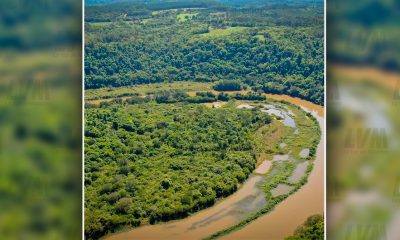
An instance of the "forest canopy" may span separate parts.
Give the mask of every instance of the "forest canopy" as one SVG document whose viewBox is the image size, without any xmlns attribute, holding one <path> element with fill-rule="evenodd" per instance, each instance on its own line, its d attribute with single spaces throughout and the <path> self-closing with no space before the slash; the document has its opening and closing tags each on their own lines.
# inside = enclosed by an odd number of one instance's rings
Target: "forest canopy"
<svg viewBox="0 0 400 240">
<path fill-rule="evenodd" d="M 313 4 L 302 1 L 297 4 L 272 4 L 235 8 L 242 0 L 236 0 L 230 5 L 215 1 L 139 1 L 86 7 L 85 26 L 85 88 L 91 92 L 93 102 L 87 102 L 85 116 L 85 235 L 87 239 L 97 239 L 107 234 L 126 228 L 183 218 L 213 204 L 218 200 L 235 192 L 254 170 L 259 153 L 263 149 L 270 154 L 277 150 L 278 146 L 265 147 L 270 133 L 286 136 L 292 129 L 275 130 L 281 125 L 259 109 L 266 100 L 265 93 L 284 94 L 305 99 L 321 105 L 324 101 L 324 51 L 323 4 Z M 311 116 L 304 116 L 300 131 L 298 148 L 304 145 L 310 149 L 311 157 L 315 154 L 316 138 L 319 138 Z M 293 168 L 289 167 L 268 183 L 276 184 L 283 181 Z M 253 109 L 236 109 L 235 101 L 258 103 Z M 275 199 L 270 205 L 280 202 Z"/>
<path fill-rule="evenodd" d="M 248 85 L 255 91 L 263 91 L 269 93 L 285 94 L 305 99 L 321 105 L 324 101 L 324 48 L 323 7 L 319 5 L 313 6 L 305 3 L 296 5 L 280 4 L 272 4 L 255 8 L 235 8 L 227 6 L 217 6 L 182 8 L 164 3 L 162 9 L 143 4 L 123 3 L 110 5 L 88 7 L 86 11 L 85 88 L 117 87 L 151 83 L 179 81 L 214 82 L 227 81 L 239 81 Z"/>
<path fill-rule="evenodd" d="M 241 82 L 235 81 L 221 81 L 223 82 L 219 82 L 213 86 L 214 90 L 219 91 L 239 91 L 243 89 L 243 86 L 239 83 Z"/>
<path fill-rule="evenodd" d="M 232 107 L 217 109 L 208 108 L 202 105 L 184 104 L 167 104 L 144 103 L 136 105 L 112 105 L 101 108 L 86 109 L 85 146 L 85 177 L 86 203 L 85 209 L 86 219 L 85 234 L 88 239 L 95 239 L 119 228 L 180 218 L 214 204 L 218 198 L 227 196 L 236 190 L 239 184 L 243 182 L 255 168 L 256 158 L 253 148 L 254 132 L 263 125 L 269 124 L 271 120 L 268 115 L 257 110 L 245 110 Z"/>
<path fill-rule="evenodd" d="M 308 217 L 306 221 L 300 226 L 295 230 L 294 235 L 287 238 L 285 239 L 288 240 L 323 240 L 324 238 L 324 217 L 321 215 L 314 215 L 309 217 Z"/>
</svg>

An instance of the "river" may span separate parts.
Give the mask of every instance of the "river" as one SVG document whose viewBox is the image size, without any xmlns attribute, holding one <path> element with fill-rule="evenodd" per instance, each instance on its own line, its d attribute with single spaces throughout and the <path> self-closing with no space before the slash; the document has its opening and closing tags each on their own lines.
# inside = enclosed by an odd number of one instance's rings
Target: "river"
<svg viewBox="0 0 400 240">
<path fill-rule="evenodd" d="M 247 217 L 250 212 L 256 212 L 265 205 L 265 198 L 262 191 L 257 187 L 262 181 L 263 177 L 258 175 L 252 175 L 237 192 L 219 202 L 213 206 L 184 219 L 173 221 L 167 223 L 145 226 L 112 235 L 105 238 L 112 240 L 131 239 L 162 240 L 175 239 L 173 240 L 201 239 L 211 235 L 232 225 Z M 314 168 L 309 177 L 308 183 L 299 190 L 277 206 L 272 212 L 259 218 L 242 229 L 227 236 L 223 239 L 282 239 L 287 236 L 292 234 L 296 227 L 302 224 L 308 216 L 318 213 L 323 214 L 324 208 L 324 141 L 321 141 L 317 149 L 317 156 Z M 308 102 L 300 99 L 287 96 L 268 95 L 268 97 L 280 100 L 284 100 L 299 105 L 308 111 L 312 112 L 319 122 L 322 130 L 324 125 L 323 107 Z"/>
<path fill-rule="evenodd" d="M 258 239 L 281 240 L 292 234 L 296 228 L 302 224 L 309 216 L 316 214 L 323 214 L 324 210 L 324 142 L 325 135 L 324 130 L 324 108 L 301 99 L 295 98 L 288 96 L 268 95 L 268 97 L 280 100 L 284 100 L 300 106 L 306 110 L 312 112 L 314 116 L 318 119 L 322 132 L 322 139 L 317 148 L 317 156 L 315 161 L 313 170 L 309 176 L 307 184 L 280 204 L 271 212 L 250 223 L 249 225 L 221 239 L 237 239 L 256 240 Z"/>
</svg>

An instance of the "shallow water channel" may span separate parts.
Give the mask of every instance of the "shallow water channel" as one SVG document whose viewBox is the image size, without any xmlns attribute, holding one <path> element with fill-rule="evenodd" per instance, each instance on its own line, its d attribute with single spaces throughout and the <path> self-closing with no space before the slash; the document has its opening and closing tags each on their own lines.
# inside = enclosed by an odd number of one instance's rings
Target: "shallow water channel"
<svg viewBox="0 0 400 240">
<path fill-rule="evenodd" d="M 269 171 L 271 167 L 272 161 L 266 161 L 261 164 L 243 185 L 235 193 L 228 197 L 223 199 L 213 206 L 190 216 L 184 219 L 153 225 L 148 225 L 122 232 L 106 237 L 106 239 L 155 239 L 161 239 L 160 236 L 165 240 L 172 239 L 177 240 L 198 239 L 202 239 L 239 222 L 251 214 L 256 212 L 263 208 L 266 203 L 265 196 L 260 187 L 264 178 L 263 174 Z M 258 219 L 236 232 L 224 237 L 226 239 L 282 239 L 292 233 L 296 227 L 302 223 L 310 215 L 323 212 L 324 197 L 323 184 L 323 154 L 323 144 L 320 143 L 317 150 L 317 157 L 315 166 L 309 178 L 308 183 L 299 190 L 277 206 L 272 212 Z M 278 195 L 282 192 L 286 193 L 291 190 L 286 186 L 278 186 L 275 191 Z M 289 155 L 275 155 L 273 161 L 289 160 Z M 298 171 L 297 167 L 294 172 L 293 181 L 297 180 L 297 175 L 305 174 L 301 166 Z M 323 130 L 323 117 L 317 117 Z M 239 108 L 250 108 L 246 104 Z M 284 112 L 289 118 L 291 113 Z"/>
<path fill-rule="evenodd" d="M 294 230 L 306 220 L 310 216 L 316 214 L 323 214 L 324 210 L 324 140 L 325 136 L 324 131 L 322 131 L 321 140 L 317 147 L 316 158 L 312 172 L 308 178 L 308 182 L 300 189 L 285 200 L 277 205 L 273 211 L 263 216 L 252 222 L 243 228 L 231 234 L 221 238 L 230 240 L 247 239 L 256 240 L 260 239 L 277 240 L 281 240 L 293 234 Z M 268 95 L 268 97 L 287 101 L 295 104 L 312 113 L 317 119 L 320 125 L 321 129 L 324 130 L 324 111 L 322 107 L 300 99 L 288 96 L 272 95 Z M 294 173 L 296 176 L 296 171 L 301 171 L 296 168 Z M 293 178 L 291 180 L 298 180 Z"/>
</svg>

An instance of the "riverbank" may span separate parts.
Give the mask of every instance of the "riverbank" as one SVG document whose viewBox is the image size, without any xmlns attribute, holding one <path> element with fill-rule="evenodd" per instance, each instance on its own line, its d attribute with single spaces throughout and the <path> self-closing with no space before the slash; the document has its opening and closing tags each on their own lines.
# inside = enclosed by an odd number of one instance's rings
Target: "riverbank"
<svg viewBox="0 0 400 240">
<path fill-rule="evenodd" d="M 267 236 L 271 240 L 281 240 L 292 234 L 295 229 L 304 222 L 306 218 L 314 214 L 324 214 L 324 140 L 325 136 L 324 131 L 324 113 L 318 105 L 314 106 L 312 104 L 302 105 L 298 103 L 302 101 L 285 95 L 284 100 L 292 103 L 297 104 L 309 112 L 313 113 L 320 125 L 322 131 L 321 140 L 317 147 L 316 159 L 314 162 L 314 168 L 309 175 L 307 183 L 296 192 L 280 203 L 271 211 L 268 214 L 261 216 L 247 225 L 239 227 L 237 231 L 221 238 L 226 240 L 243 239 L 263 239 L 259 236 Z M 277 96 L 276 99 L 283 100 L 282 97 Z"/>
<path fill-rule="evenodd" d="M 242 186 L 237 192 L 209 208 L 192 215 L 187 218 L 162 224 L 144 226 L 110 236 L 106 239 L 155 239 L 159 236 L 163 236 L 163 239 L 200 239 L 239 223 L 249 218 L 249 214 L 259 214 L 259 216 L 266 212 L 265 209 L 265 194 L 261 191 L 263 177 L 256 175 L 252 175 Z M 303 182 L 287 194 L 279 196 L 276 200 L 280 202 L 284 199 L 292 194 L 304 184 Z M 289 177 L 291 171 L 287 170 Z M 289 235 L 294 230 L 290 229 Z M 286 216 L 287 220 L 292 217 Z M 320 203 L 323 205 L 323 198 Z M 300 107 L 305 108 L 301 104 Z M 287 98 L 285 101 L 289 102 Z"/>
</svg>

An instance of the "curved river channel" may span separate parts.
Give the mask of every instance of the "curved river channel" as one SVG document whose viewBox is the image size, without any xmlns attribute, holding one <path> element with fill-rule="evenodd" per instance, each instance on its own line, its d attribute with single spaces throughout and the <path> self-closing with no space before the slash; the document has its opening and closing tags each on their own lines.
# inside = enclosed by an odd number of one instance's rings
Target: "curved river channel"
<svg viewBox="0 0 400 240">
<path fill-rule="evenodd" d="M 306 111 L 311 112 L 317 119 L 320 125 L 322 133 L 320 142 L 318 146 L 313 170 L 310 175 L 307 182 L 303 187 L 276 206 L 274 210 L 252 222 L 243 228 L 226 236 L 221 239 L 256 239 L 280 240 L 292 234 L 294 230 L 306 220 L 306 218 L 314 214 L 322 214 L 324 210 L 324 135 L 323 131 L 324 127 L 324 108 L 306 101 L 300 99 L 287 96 L 275 95 L 267 95 L 267 97 L 279 100 L 284 100 L 300 106 Z M 219 202 L 213 206 L 183 219 L 155 225 L 148 225 L 107 236 L 106 239 L 113 240 L 157 240 L 161 239 L 166 240 L 175 240 L 202 239 L 231 226 L 246 218 L 251 213 L 256 212 L 262 208 L 265 204 L 265 200 L 264 193 L 260 190 L 258 186 L 263 180 L 262 176 L 253 174 L 249 178 L 240 188 L 237 192 Z"/>
</svg>

